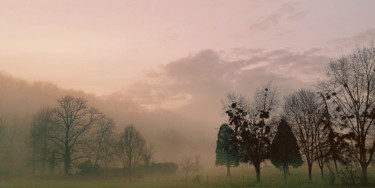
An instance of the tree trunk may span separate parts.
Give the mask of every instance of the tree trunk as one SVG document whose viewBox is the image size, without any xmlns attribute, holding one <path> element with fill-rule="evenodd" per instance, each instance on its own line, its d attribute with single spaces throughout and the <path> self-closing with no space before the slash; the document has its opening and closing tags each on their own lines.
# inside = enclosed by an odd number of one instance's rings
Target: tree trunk
<svg viewBox="0 0 375 188">
<path fill-rule="evenodd" d="M 309 181 L 312 182 L 312 163 L 310 164 L 308 164 L 308 169 Z"/>
<path fill-rule="evenodd" d="M 256 173 L 256 179 L 259 184 L 260 182 L 260 162 L 257 162 L 252 165 L 254 166 Z"/>
<path fill-rule="evenodd" d="M 286 180 L 287 169 L 288 165 L 286 164 L 283 165 L 284 181 L 285 180 Z"/>
<path fill-rule="evenodd" d="M 324 166 L 320 167 L 320 172 L 322 181 L 324 178 L 324 167 L 322 167 Z"/>
<path fill-rule="evenodd" d="M 362 171 L 361 182 L 362 185 L 366 185 L 368 184 L 367 173 L 367 165 L 365 164 L 361 164 Z"/>
<path fill-rule="evenodd" d="M 228 164 L 226 165 L 227 169 L 227 177 L 230 177 L 231 176 L 230 169 L 230 165 Z"/>
<path fill-rule="evenodd" d="M 289 165 L 287 163 L 286 166 L 286 174 L 289 175 L 290 173 L 289 169 Z"/>
<path fill-rule="evenodd" d="M 64 161 L 64 175 L 70 175 L 70 169 L 71 163 L 70 156 L 65 156 Z"/>
<path fill-rule="evenodd" d="M 71 162 L 71 158 L 70 153 L 69 143 L 66 141 L 65 145 L 64 158 L 64 175 L 70 175 Z"/>
<path fill-rule="evenodd" d="M 335 170 L 337 175 L 339 175 L 338 167 L 336 159 L 334 159 Z"/>
</svg>

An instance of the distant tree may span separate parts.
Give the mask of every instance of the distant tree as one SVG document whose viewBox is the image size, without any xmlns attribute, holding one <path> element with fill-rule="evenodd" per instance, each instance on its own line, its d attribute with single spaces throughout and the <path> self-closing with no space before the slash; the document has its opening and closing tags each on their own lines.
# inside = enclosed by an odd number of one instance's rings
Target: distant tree
<svg viewBox="0 0 375 188">
<path fill-rule="evenodd" d="M 51 142 L 48 137 L 48 130 L 51 125 L 50 124 L 51 109 L 47 107 L 43 107 L 34 117 L 31 126 L 31 139 L 32 157 L 33 173 L 35 173 L 36 169 L 36 167 L 40 165 L 41 167 L 41 175 L 44 175 L 46 167 L 48 163 L 51 158 L 51 153 L 54 149 L 54 145 Z"/>
<path fill-rule="evenodd" d="M 192 167 L 193 172 L 198 173 L 196 174 L 200 173 L 203 168 L 203 166 L 201 162 L 201 159 L 199 155 L 196 155 L 193 159 L 193 169 Z"/>
<path fill-rule="evenodd" d="M 284 175 L 284 179 L 286 179 L 287 170 L 289 165 L 293 166 L 294 167 L 298 167 L 302 165 L 303 163 L 300 152 L 299 151 L 299 147 L 296 139 L 289 124 L 283 119 L 281 119 L 275 136 L 272 142 L 271 149 L 271 161 L 274 166 L 283 170 Z"/>
<path fill-rule="evenodd" d="M 144 165 L 146 168 L 150 168 L 151 163 L 153 155 L 154 155 L 154 150 L 152 145 L 150 143 L 149 145 L 145 144 L 144 149 L 142 153 L 142 157 L 143 159 Z"/>
<path fill-rule="evenodd" d="M 189 173 L 191 173 L 194 169 L 194 161 L 193 157 L 189 156 L 185 156 L 181 158 L 180 163 L 179 165 L 181 170 L 185 175 L 187 177 Z"/>
<path fill-rule="evenodd" d="M 142 162 L 145 144 L 145 140 L 142 136 L 135 128 L 133 125 L 128 125 L 124 130 L 120 136 L 117 145 L 117 154 L 124 168 L 128 170 L 131 176 L 132 174 L 132 170 L 136 167 Z"/>
<path fill-rule="evenodd" d="M 106 167 L 109 160 L 112 156 L 114 144 L 115 134 L 114 135 L 115 128 L 115 124 L 113 120 L 109 117 L 105 115 L 102 116 L 98 118 L 98 119 L 91 138 L 91 145 L 94 158 L 94 165 L 102 165 Z"/>
<path fill-rule="evenodd" d="M 230 176 L 230 167 L 234 167 L 239 165 L 240 155 L 239 157 L 238 149 L 232 148 L 236 146 L 231 143 L 234 143 L 235 137 L 234 131 L 226 124 L 222 124 L 220 127 L 218 134 L 217 142 L 216 147 L 216 160 L 215 162 L 216 166 L 226 166 L 227 172 L 227 176 Z"/>
<path fill-rule="evenodd" d="M 272 134 L 271 124 L 266 121 L 270 118 L 270 112 L 274 110 L 278 104 L 277 90 L 269 83 L 261 89 L 258 89 L 255 95 L 255 101 L 253 107 L 256 110 L 251 110 L 250 105 L 241 96 L 237 97 L 233 95 L 228 97 L 231 102 L 227 107 L 226 113 L 229 118 L 229 124 L 234 131 L 237 139 L 232 144 L 236 146 L 239 150 L 242 162 L 247 162 L 253 165 L 256 172 L 257 182 L 260 182 L 260 175 L 261 163 L 270 158 L 270 150 Z"/>
<path fill-rule="evenodd" d="M 64 174 L 67 175 L 71 174 L 72 163 L 77 160 L 87 157 L 82 151 L 87 147 L 87 134 L 92 127 L 93 127 L 95 123 L 102 114 L 98 112 L 95 108 L 88 106 L 87 101 L 82 98 L 77 98 L 69 96 L 66 96 L 58 100 L 58 107 L 51 109 L 51 126 L 49 130 L 47 135 L 48 139 L 52 141 L 56 146 L 56 154 L 62 155 L 63 162 L 64 166 Z"/>
</svg>

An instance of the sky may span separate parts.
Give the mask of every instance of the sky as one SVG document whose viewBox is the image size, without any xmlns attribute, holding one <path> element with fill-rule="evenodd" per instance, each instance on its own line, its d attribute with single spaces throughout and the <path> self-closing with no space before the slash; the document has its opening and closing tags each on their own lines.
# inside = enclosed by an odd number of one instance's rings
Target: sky
<svg viewBox="0 0 375 188">
<path fill-rule="evenodd" d="M 273 80 L 285 92 L 301 87 L 311 87 L 324 73 L 324 67 L 329 60 L 347 54 L 357 46 L 366 45 L 375 38 L 375 1 L 369 0 L 352 1 L 346 0 L 322 1 L 324 0 L 302 1 L 278 0 L 274 1 L 240 0 L 136 0 L 110 0 L 106 1 L 94 0 L 63 0 L 0 0 L 0 70 L 15 77 L 31 81 L 48 81 L 68 89 L 76 89 L 102 96 L 120 92 L 149 109 L 157 108 L 176 109 L 186 113 L 194 106 L 215 104 L 220 105 L 220 100 L 227 92 L 239 92 L 249 96 L 259 86 Z"/>
<path fill-rule="evenodd" d="M 324 79 L 325 67 L 330 60 L 349 54 L 357 47 L 368 45 L 375 40 L 375 1 L 371 0 L 313 0 L 307 1 L 289 0 L 114 0 L 0 0 L 0 73 L 31 82 L 38 81 L 53 83 L 64 89 L 80 90 L 101 97 L 113 97 L 117 102 L 125 99 L 154 113 L 150 115 L 137 114 L 143 122 L 136 124 L 143 130 L 156 130 L 144 133 L 159 139 L 172 138 L 185 138 L 190 141 L 193 149 L 206 152 L 204 159 L 212 164 L 218 127 L 227 120 L 222 110 L 222 101 L 228 93 L 237 93 L 251 99 L 256 89 L 270 82 L 277 87 L 281 98 L 286 95 L 301 88 L 313 88 L 317 81 Z M 170 115 L 163 110 L 176 114 L 171 120 L 161 119 Z M 167 151 L 170 146 L 155 145 Z M 156 119 L 160 127 L 146 127 L 155 125 Z M 169 128 L 164 135 L 162 126 Z M 192 135 L 193 129 L 200 130 Z"/>
</svg>

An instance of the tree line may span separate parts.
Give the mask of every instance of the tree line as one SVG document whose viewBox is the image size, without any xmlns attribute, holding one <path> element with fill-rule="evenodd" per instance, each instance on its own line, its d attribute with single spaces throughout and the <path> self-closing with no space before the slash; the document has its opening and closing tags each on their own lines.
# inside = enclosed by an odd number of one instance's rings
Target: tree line
<svg viewBox="0 0 375 188">
<path fill-rule="evenodd" d="M 374 44 L 366 47 L 358 48 L 352 53 L 346 56 L 330 61 L 327 67 L 326 77 L 316 84 L 316 90 L 303 89 L 286 96 L 281 101 L 276 88 L 271 83 L 256 91 L 252 104 L 244 97 L 238 94 L 228 94 L 224 103 L 224 111 L 228 118 L 228 122 L 222 125 L 219 129 L 216 152 L 216 165 L 223 165 L 227 167 L 227 175 L 230 176 L 230 167 L 237 166 L 242 162 L 251 164 L 255 167 L 257 181 L 260 181 L 261 164 L 268 160 L 277 167 L 283 170 L 285 179 L 290 166 L 297 167 L 306 162 L 309 178 L 312 182 L 312 168 L 315 163 L 319 168 L 321 177 L 325 178 L 324 172 L 325 168 L 329 173 L 331 181 L 341 175 L 351 179 L 353 184 L 355 183 L 354 171 L 358 168 L 360 173 L 360 184 L 369 184 L 367 170 L 372 161 L 375 149 L 375 49 Z M 349 171 L 350 175 L 344 174 Z"/>
<path fill-rule="evenodd" d="M 133 170 L 141 166 L 146 169 L 156 168 L 166 172 L 176 172 L 177 168 L 177 164 L 173 163 L 152 163 L 152 159 L 154 152 L 153 148 L 133 125 L 129 125 L 117 134 L 116 127 L 113 119 L 101 112 L 97 109 L 90 106 L 85 99 L 77 97 L 67 96 L 60 98 L 57 102 L 57 106 L 53 108 L 47 107 L 42 108 L 35 116 L 32 122 L 31 131 L 32 164 L 34 172 L 38 171 L 43 175 L 49 170 L 50 175 L 54 173 L 57 166 L 63 166 L 63 175 L 71 175 L 73 169 L 79 169 L 81 174 L 86 174 L 98 172 L 100 167 L 104 168 L 115 167 L 121 165 L 129 175 L 132 175 Z"/>
</svg>

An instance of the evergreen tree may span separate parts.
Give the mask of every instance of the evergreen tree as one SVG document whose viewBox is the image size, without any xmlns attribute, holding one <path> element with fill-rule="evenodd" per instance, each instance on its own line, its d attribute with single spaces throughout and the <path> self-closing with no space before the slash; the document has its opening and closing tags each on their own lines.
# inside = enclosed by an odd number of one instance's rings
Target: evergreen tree
<svg viewBox="0 0 375 188">
<path fill-rule="evenodd" d="M 239 156 L 238 152 L 236 153 L 237 150 L 234 149 L 235 145 L 232 144 L 235 138 L 235 135 L 233 130 L 226 124 L 222 124 L 219 130 L 216 149 L 216 160 L 215 162 L 216 166 L 223 166 L 225 165 L 227 169 L 227 176 L 230 176 L 230 167 L 234 167 L 239 165 Z"/>
<path fill-rule="evenodd" d="M 303 162 L 299 151 L 299 147 L 297 143 L 297 141 L 289 125 L 286 121 L 287 120 L 282 119 L 279 124 L 275 137 L 273 140 L 271 147 L 271 161 L 272 163 L 275 167 L 283 169 L 284 175 L 284 179 L 286 179 L 286 175 L 288 168 L 289 165 L 292 165 L 293 167 L 297 167 L 301 166 Z"/>
</svg>

